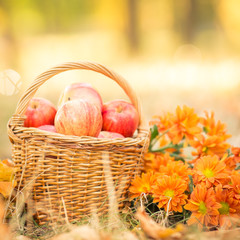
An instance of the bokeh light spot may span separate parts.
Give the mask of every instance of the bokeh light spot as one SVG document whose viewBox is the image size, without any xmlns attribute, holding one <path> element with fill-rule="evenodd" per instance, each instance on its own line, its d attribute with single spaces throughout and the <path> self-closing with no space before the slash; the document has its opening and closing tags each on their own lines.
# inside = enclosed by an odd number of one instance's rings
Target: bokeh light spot
<svg viewBox="0 0 240 240">
<path fill-rule="evenodd" d="M 19 92 L 22 82 L 20 79 L 21 79 L 21 77 L 16 71 L 9 69 L 8 69 L 1 72 L 0 73 L 0 94 L 7 96 L 11 96 L 16 94 Z"/>
</svg>

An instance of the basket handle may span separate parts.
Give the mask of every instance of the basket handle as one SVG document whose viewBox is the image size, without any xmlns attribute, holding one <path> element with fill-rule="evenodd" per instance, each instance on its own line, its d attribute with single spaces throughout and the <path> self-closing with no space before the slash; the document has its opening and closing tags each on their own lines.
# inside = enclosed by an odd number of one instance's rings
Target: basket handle
<svg viewBox="0 0 240 240">
<path fill-rule="evenodd" d="M 100 73 L 108 77 L 116 82 L 124 91 L 136 109 L 139 115 L 139 128 L 143 123 L 141 112 L 141 107 L 138 99 L 135 93 L 131 87 L 123 77 L 106 67 L 102 65 L 97 63 L 85 62 L 69 62 L 54 67 L 44 72 L 37 77 L 25 92 L 18 102 L 15 114 L 16 115 L 24 116 L 27 106 L 29 102 L 35 94 L 39 87 L 48 80 L 54 76 L 60 73 L 70 70 L 81 70 L 79 69 L 89 70 Z"/>
</svg>

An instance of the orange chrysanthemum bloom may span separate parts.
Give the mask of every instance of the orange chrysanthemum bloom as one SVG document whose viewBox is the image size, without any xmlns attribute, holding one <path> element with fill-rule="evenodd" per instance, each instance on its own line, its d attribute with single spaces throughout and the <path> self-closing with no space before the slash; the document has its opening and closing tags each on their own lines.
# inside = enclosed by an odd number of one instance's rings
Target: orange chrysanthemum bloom
<svg viewBox="0 0 240 240">
<path fill-rule="evenodd" d="M 153 116 L 153 118 L 149 123 L 150 126 L 156 125 L 158 127 L 158 131 L 160 132 L 163 132 L 167 130 L 172 127 L 173 123 L 172 121 L 173 115 L 172 113 L 168 112 L 160 116 Z"/>
<path fill-rule="evenodd" d="M 234 170 L 237 166 L 238 163 L 240 163 L 240 148 L 238 147 L 231 147 L 231 149 L 232 155 L 224 159 L 224 161 L 226 165 L 229 170 Z"/>
<path fill-rule="evenodd" d="M 204 127 L 205 132 L 210 136 L 222 136 L 224 140 L 225 140 L 231 137 L 231 135 L 225 133 L 228 131 L 226 130 L 226 126 L 223 122 L 222 124 L 219 120 L 216 124 L 216 122 L 214 116 L 214 111 L 213 113 L 212 111 L 210 116 L 209 113 L 205 111 L 205 119 L 204 117 L 200 117 L 200 122 Z"/>
<path fill-rule="evenodd" d="M 180 178 L 177 178 L 172 176 L 168 176 L 164 175 L 165 176 L 159 176 L 155 184 L 152 189 L 154 198 L 153 202 L 158 203 L 158 207 L 160 208 L 164 208 L 166 212 L 169 211 L 182 212 L 182 206 L 187 203 L 186 202 L 187 197 L 184 193 L 188 187 L 186 181 Z"/>
<path fill-rule="evenodd" d="M 204 226 L 217 226 L 218 224 L 218 220 L 219 214 L 218 209 L 222 208 L 221 207 L 221 204 L 217 203 L 215 198 L 215 194 L 213 188 L 208 188 L 203 184 L 198 184 L 196 186 L 191 194 L 190 199 L 186 205 L 183 207 L 187 210 L 191 211 L 193 213 L 188 221 L 188 225 L 197 224 L 200 229 Z"/>
<path fill-rule="evenodd" d="M 168 135 L 174 144 L 178 144 L 183 138 L 184 137 L 186 137 L 186 140 L 190 140 L 194 138 L 195 135 L 200 133 L 202 129 L 198 126 L 199 122 L 199 118 L 196 113 L 195 113 L 193 108 L 190 108 L 186 106 L 183 106 L 182 110 L 179 106 L 176 108 L 176 114 L 173 118 L 173 125 L 169 130 Z"/>
<path fill-rule="evenodd" d="M 240 163 L 240 147 L 233 147 L 232 145 L 231 151 L 236 158 L 238 158 L 237 162 Z"/>
<path fill-rule="evenodd" d="M 151 168 L 153 161 L 154 163 L 157 153 L 148 152 L 146 153 L 145 153 L 143 158 L 144 160 L 144 169 L 147 173 L 147 171 L 152 171 L 152 166 Z"/>
<path fill-rule="evenodd" d="M 169 153 L 155 152 L 149 152 L 144 155 L 144 163 L 145 167 L 144 168 L 146 172 L 151 171 L 159 172 L 158 171 L 158 169 L 163 165 L 165 166 L 169 163 L 174 161 L 174 158 L 169 155 Z"/>
<path fill-rule="evenodd" d="M 169 138 L 168 140 L 166 135 L 162 135 L 159 139 L 158 142 L 159 144 L 158 145 L 160 148 L 170 144 L 171 142 Z"/>
<path fill-rule="evenodd" d="M 238 165 L 236 164 L 240 163 L 240 147 L 233 147 L 232 145 L 231 151 L 234 156 L 235 164 Z"/>
<path fill-rule="evenodd" d="M 234 193 L 232 190 L 228 189 L 223 189 L 222 185 L 220 183 L 215 189 L 216 197 L 216 201 L 221 204 L 221 208 L 219 209 L 218 210 L 220 215 L 219 216 L 219 223 L 220 227 L 227 229 L 228 229 L 234 226 L 235 227 L 237 223 L 238 221 L 239 223 L 239 216 L 237 213 L 238 208 L 238 204 L 237 201 L 234 200 Z"/>
<path fill-rule="evenodd" d="M 223 157 L 227 150 L 228 148 L 229 150 L 230 146 L 229 144 L 225 142 L 224 138 L 220 136 L 210 136 L 206 138 L 202 135 L 197 135 L 198 140 L 193 140 L 189 142 L 191 146 L 195 148 L 198 151 L 196 152 L 192 152 L 192 155 L 197 157 L 192 161 L 193 163 L 195 162 L 200 158 L 203 156 L 210 155 L 212 156 L 215 155 L 219 156 L 221 158 Z"/>
<path fill-rule="evenodd" d="M 236 158 L 234 156 L 231 156 L 224 158 L 224 163 L 226 164 L 226 168 L 231 171 L 232 170 L 234 170 L 235 169 L 237 165 Z"/>
<path fill-rule="evenodd" d="M 219 160 L 218 156 L 214 155 L 216 156 L 205 156 L 201 158 L 196 162 L 193 170 L 194 172 L 193 176 L 194 184 L 203 183 L 201 182 L 205 183 L 207 188 L 218 185 L 220 183 L 226 183 L 226 179 L 229 179 L 228 174 L 225 170 L 226 166 L 224 162 Z"/>
<path fill-rule="evenodd" d="M 171 161 L 173 162 L 169 162 L 167 165 L 163 166 L 163 165 L 159 167 L 158 171 L 161 175 L 174 176 L 177 178 L 180 178 L 186 181 L 187 183 L 189 180 L 189 175 L 192 175 L 192 170 L 188 168 L 188 166 L 181 161 Z"/>
<path fill-rule="evenodd" d="M 237 211 L 240 215 L 240 174 L 237 174 L 237 173 L 231 176 L 231 186 L 233 193 L 233 197 L 235 200 L 237 204 Z"/>
<path fill-rule="evenodd" d="M 143 194 L 152 194 L 152 186 L 155 184 L 156 180 L 156 176 L 153 172 L 150 172 L 146 173 L 142 173 L 141 177 L 137 176 L 135 178 L 132 182 L 130 187 L 129 189 L 131 197 L 131 199 L 141 196 Z"/>
<path fill-rule="evenodd" d="M 174 162 L 174 158 L 169 155 L 169 153 L 164 153 L 166 154 L 156 154 L 155 159 L 152 161 L 151 168 L 154 172 L 159 172 L 162 167 L 169 165 L 167 164 L 172 164 Z"/>
</svg>

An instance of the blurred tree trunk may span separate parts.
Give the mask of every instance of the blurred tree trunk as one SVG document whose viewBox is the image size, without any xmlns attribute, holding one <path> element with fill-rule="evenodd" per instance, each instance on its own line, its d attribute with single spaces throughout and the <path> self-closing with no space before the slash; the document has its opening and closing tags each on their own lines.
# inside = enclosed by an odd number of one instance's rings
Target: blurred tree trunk
<svg viewBox="0 0 240 240">
<path fill-rule="evenodd" d="M 18 71 L 18 46 L 15 34 L 14 33 L 11 22 L 11 1 L 1 0 L 0 1 L 0 6 L 6 14 L 5 13 L 6 18 L 5 22 L 7 26 L 5 27 L 3 32 L 1 33 L 0 34 L 0 38 L 4 39 L 3 40 L 4 46 L 0 47 L 0 54 L 2 55 L 2 59 L 4 59 L 3 63 L 0 62 L 0 68 L 12 68 Z"/>
<path fill-rule="evenodd" d="M 196 17 L 197 13 L 196 0 L 188 0 L 186 12 L 185 27 L 184 31 L 185 41 L 186 41 L 190 43 L 194 40 L 195 31 L 194 33 L 195 27 Z"/>
<path fill-rule="evenodd" d="M 175 22 L 176 28 L 180 33 L 181 34 L 184 41 L 185 42 L 190 43 L 193 41 L 195 33 L 195 29 L 197 12 L 197 1 L 199 0 L 185 0 L 177 1 L 173 0 L 172 3 L 174 11 L 174 16 L 175 14 L 176 18 Z"/>
<path fill-rule="evenodd" d="M 184 42 L 189 43 L 193 43 L 195 36 L 198 32 L 202 32 L 205 30 L 212 30 L 216 31 L 216 25 L 218 20 L 216 11 L 217 7 L 216 1 L 202 0 L 182 0 L 180 1 L 172 0 L 172 4 L 174 11 L 174 15 L 176 16 L 175 21 L 175 26 L 177 31 L 180 32 L 182 38 Z"/>
<path fill-rule="evenodd" d="M 127 28 L 128 34 L 128 40 L 130 48 L 130 50 L 134 53 L 138 51 L 139 49 L 139 40 L 138 36 L 137 13 L 137 0 L 127 0 L 128 16 L 128 30 Z"/>
</svg>

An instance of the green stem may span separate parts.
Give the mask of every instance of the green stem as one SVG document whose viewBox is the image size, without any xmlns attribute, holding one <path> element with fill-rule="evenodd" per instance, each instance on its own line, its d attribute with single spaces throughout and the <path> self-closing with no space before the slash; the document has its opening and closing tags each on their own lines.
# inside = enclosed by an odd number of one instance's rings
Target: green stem
<svg viewBox="0 0 240 240">
<path fill-rule="evenodd" d="M 158 134 L 152 141 L 149 146 L 150 151 L 151 150 L 153 146 L 157 143 L 158 140 L 168 132 L 169 132 L 170 129 L 168 129 L 163 132 Z"/>
<path fill-rule="evenodd" d="M 167 149 L 171 148 L 175 148 L 177 150 L 181 149 L 183 147 L 183 143 L 179 144 L 175 144 L 171 143 L 167 145 L 157 149 L 153 150 L 150 149 L 151 152 L 161 152 Z"/>
<path fill-rule="evenodd" d="M 190 157 L 184 156 L 186 157 L 182 157 L 177 153 L 170 153 L 170 156 L 174 157 L 176 160 L 180 160 L 184 162 L 185 164 L 186 162 L 186 160 L 192 160 L 192 158 Z M 188 166 L 192 168 L 192 165 L 190 164 L 189 163 L 187 164 L 191 166 Z"/>
<path fill-rule="evenodd" d="M 163 132 L 158 134 L 151 142 L 149 146 L 149 150 L 151 151 L 153 146 L 154 146 L 161 137 L 167 133 L 173 128 L 177 125 L 175 124 L 168 129 Z"/>
</svg>

